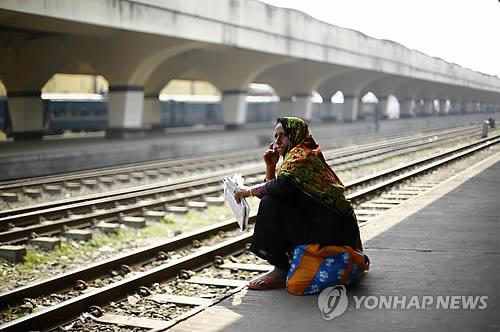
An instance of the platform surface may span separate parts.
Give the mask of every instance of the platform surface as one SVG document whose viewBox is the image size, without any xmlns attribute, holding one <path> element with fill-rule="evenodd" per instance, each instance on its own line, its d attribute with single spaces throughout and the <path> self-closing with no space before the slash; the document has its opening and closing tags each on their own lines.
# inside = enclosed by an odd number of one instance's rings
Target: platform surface
<svg viewBox="0 0 500 332">
<path fill-rule="evenodd" d="M 358 285 L 347 288 L 348 308 L 343 314 L 330 320 L 323 319 L 318 308 L 318 296 L 295 296 L 288 294 L 285 290 L 255 291 L 244 289 L 235 295 L 174 326 L 170 331 L 183 332 L 208 331 L 328 331 L 500 331 L 500 199 L 500 158 L 498 153 L 480 164 L 454 177 L 427 193 L 410 200 L 387 215 L 378 217 L 361 228 L 366 250 L 372 261 L 371 268 Z M 486 296 L 486 308 L 480 309 L 466 310 L 459 297 L 459 309 L 438 309 L 433 305 L 427 305 L 425 309 L 377 309 L 369 309 L 362 304 L 358 310 L 353 297 L 374 296 L 380 300 L 380 296 L 406 296 L 405 306 L 413 296 L 418 296 L 421 306 L 423 296 L 431 296 L 436 303 L 439 296 Z"/>
</svg>

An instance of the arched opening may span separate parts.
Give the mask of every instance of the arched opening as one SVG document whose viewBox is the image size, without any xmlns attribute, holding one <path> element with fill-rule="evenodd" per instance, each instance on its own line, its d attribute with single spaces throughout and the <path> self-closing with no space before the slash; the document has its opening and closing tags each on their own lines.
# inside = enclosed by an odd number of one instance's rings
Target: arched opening
<svg viewBox="0 0 500 332">
<path fill-rule="evenodd" d="M 213 84 L 207 81 L 179 79 L 172 79 L 160 92 L 159 98 L 161 103 L 161 122 L 166 127 L 174 127 L 200 125 L 209 125 L 222 123 L 221 98 L 221 94 Z"/>
<path fill-rule="evenodd" d="M 331 105 L 330 116 L 328 116 L 328 113 L 324 114 L 323 113 L 323 117 L 333 121 L 337 121 L 341 118 L 342 110 L 343 112 L 344 95 L 342 91 L 341 90 L 337 90 L 332 96 L 330 99 Z M 330 110 L 326 110 L 323 112 L 327 112 Z"/>
<path fill-rule="evenodd" d="M 42 99 L 43 95 L 58 94 L 68 94 L 66 95 L 74 94 L 87 96 L 97 94 L 103 95 L 107 93 L 109 84 L 107 80 L 102 75 L 65 74 L 56 73 L 48 80 L 42 88 Z"/>
<path fill-rule="evenodd" d="M 440 117 L 449 113 L 451 108 L 451 102 L 449 99 L 445 98 L 438 98 L 437 101 L 438 101 L 437 104 L 436 112 L 437 112 Z"/>
<path fill-rule="evenodd" d="M 374 116 L 376 116 L 377 108 L 379 101 L 378 99 L 372 91 L 368 91 L 368 92 L 364 94 L 361 98 L 361 102 L 359 108 L 358 119 L 362 120 L 363 119 L 373 119 Z"/>
<path fill-rule="evenodd" d="M 176 78 L 169 81 L 167 85 L 161 89 L 159 98 L 161 102 L 162 124 L 166 127 L 214 125 L 224 124 L 222 109 L 222 97 L 221 93 L 211 82 L 199 80 L 179 79 Z M 246 97 L 247 109 L 247 123 L 269 122 L 275 120 L 279 115 L 278 105 L 279 99 L 275 91 L 270 85 L 263 83 L 249 83 L 247 90 L 248 93 Z M 321 102 L 321 96 L 318 101 Z"/>
<path fill-rule="evenodd" d="M 385 116 L 389 119 L 395 119 L 399 118 L 400 112 L 400 104 L 398 99 L 393 95 L 389 95 L 388 97 L 387 104 L 387 108 L 385 114 Z"/>
<path fill-rule="evenodd" d="M 321 122 L 322 118 L 324 117 L 323 115 L 324 111 L 324 107 L 322 107 L 323 103 L 323 98 L 318 91 L 314 90 L 313 92 L 312 90 L 311 103 L 312 111 L 311 118 L 311 122 Z"/>
<path fill-rule="evenodd" d="M 264 83 L 250 83 L 248 87 L 248 94 L 246 98 L 247 106 L 247 116 L 246 123 L 269 122 L 274 121 L 279 115 L 278 102 L 279 104 L 279 97 L 273 87 Z"/>
<path fill-rule="evenodd" d="M 363 118 L 367 120 L 395 119 L 399 118 L 399 103 L 397 99 L 394 95 L 390 94 L 385 97 L 378 97 L 371 91 L 366 92 L 361 99 L 360 112 L 360 118 Z M 377 119 L 374 117 L 378 117 Z"/>
</svg>

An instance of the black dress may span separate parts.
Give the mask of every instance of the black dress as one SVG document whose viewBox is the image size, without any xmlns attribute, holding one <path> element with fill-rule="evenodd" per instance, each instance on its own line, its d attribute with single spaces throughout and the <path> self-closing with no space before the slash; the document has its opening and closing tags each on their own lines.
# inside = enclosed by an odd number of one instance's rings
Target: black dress
<svg viewBox="0 0 500 332">
<path fill-rule="evenodd" d="M 275 180 L 265 183 L 265 193 L 261 198 L 255 226 L 252 245 L 250 250 L 258 256 L 266 260 L 271 264 L 284 270 L 288 270 L 290 253 L 296 245 L 317 243 L 323 245 L 348 245 L 356 249 L 362 249 L 357 221 L 354 212 L 343 214 L 306 193 L 294 184 L 291 179 L 285 176 L 278 176 Z"/>
</svg>

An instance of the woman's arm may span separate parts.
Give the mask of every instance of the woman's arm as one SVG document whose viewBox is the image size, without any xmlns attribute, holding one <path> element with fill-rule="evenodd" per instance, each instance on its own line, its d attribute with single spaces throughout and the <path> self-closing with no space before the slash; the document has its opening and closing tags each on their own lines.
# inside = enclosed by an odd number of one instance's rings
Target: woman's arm
<svg viewBox="0 0 500 332">
<path fill-rule="evenodd" d="M 251 187 L 246 187 L 246 186 L 237 188 L 235 192 L 235 198 L 238 204 L 241 198 L 244 198 L 254 196 L 261 198 L 265 195 L 268 194 L 284 196 L 288 196 L 292 195 L 297 191 L 297 187 L 293 184 L 292 180 L 285 176 L 279 176 L 276 178 L 268 181 L 264 183 L 258 184 Z"/>
<path fill-rule="evenodd" d="M 289 196 L 295 194 L 298 189 L 293 183 L 291 179 L 286 176 L 280 175 L 275 179 L 264 183 L 265 187 L 265 194 L 268 194 L 284 196 Z"/>
<path fill-rule="evenodd" d="M 264 152 L 263 157 L 266 167 L 266 181 L 272 180 L 275 179 L 276 167 L 277 163 L 279 159 L 279 151 L 275 148 L 273 143 L 271 143 L 266 151 Z"/>
</svg>

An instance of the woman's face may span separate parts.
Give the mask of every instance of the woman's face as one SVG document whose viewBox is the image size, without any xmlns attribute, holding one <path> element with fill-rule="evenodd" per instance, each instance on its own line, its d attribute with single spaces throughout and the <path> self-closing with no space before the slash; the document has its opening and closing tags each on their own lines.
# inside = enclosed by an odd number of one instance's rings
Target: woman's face
<svg viewBox="0 0 500 332">
<path fill-rule="evenodd" d="M 284 128 L 283 127 L 281 123 L 278 123 L 275 128 L 275 135 L 274 148 L 278 150 L 280 155 L 284 156 L 288 146 L 289 140 L 287 136 L 285 136 Z"/>
</svg>

